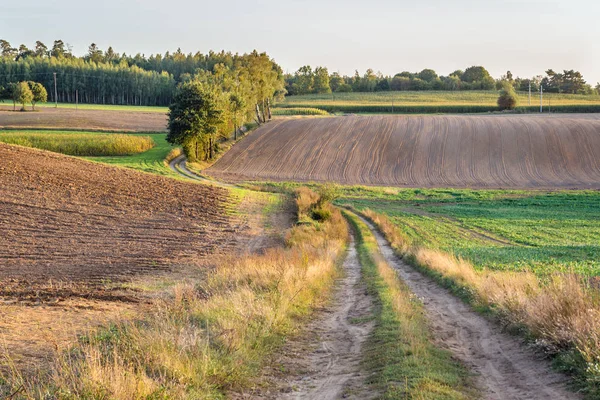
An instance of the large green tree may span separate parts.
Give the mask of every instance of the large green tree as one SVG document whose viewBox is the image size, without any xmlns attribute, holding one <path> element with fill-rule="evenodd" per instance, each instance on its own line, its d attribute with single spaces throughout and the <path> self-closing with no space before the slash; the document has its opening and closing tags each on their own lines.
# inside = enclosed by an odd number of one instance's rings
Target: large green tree
<svg viewBox="0 0 600 400">
<path fill-rule="evenodd" d="M 13 98 L 15 102 L 22 105 L 21 111 L 25 111 L 25 107 L 27 103 L 31 103 L 34 99 L 34 95 L 29 86 L 27 82 L 19 82 L 16 86 L 13 93 Z"/>
<path fill-rule="evenodd" d="M 33 95 L 33 99 L 31 100 L 32 108 L 34 111 L 36 103 L 43 103 L 47 102 L 48 95 L 46 90 L 42 84 L 35 82 L 29 81 L 28 84 Z"/>
<path fill-rule="evenodd" d="M 167 141 L 172 144 L 181 145 L 190 161 L 210 159 L 214 157 L 215 139 L 218 133 L 218 129 L 223 123 L 223 114 L 216 90 L 198 81 L 190 81 L 180 85 L 175 95 L 174 100 L 169 109 L 169 113 Z"/>
</svg>

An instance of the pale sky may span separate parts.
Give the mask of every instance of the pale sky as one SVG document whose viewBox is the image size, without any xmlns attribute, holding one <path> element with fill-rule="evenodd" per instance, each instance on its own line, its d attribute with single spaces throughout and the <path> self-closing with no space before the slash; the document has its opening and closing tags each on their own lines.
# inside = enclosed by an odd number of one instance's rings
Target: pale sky
<svg viewBox="0 0 600 400">
<path fill-rule="evenodd" d="M 0 38 L 6 39 L 15 47 L 22 43 L 32 48 L 37 39 L 49 46 L 58 38 L 72 45 L 75 54 L 82 56 L 93 41 L 103 50 L 111 46 L 118 52 L 151 54 L 182 49 L 184 53 L 225 49 L 233 52 L 266 51 L 287 71 L 292 72 L 306 64 L 327 66 L 329 70 L 351 75 L 357 68 L 362 74 L 368 68 L 390 75 L 406 70 L 413 72 L 432 67 L 441 75 L 473 65 L 484 65 L 496 78 L 510 69 L 514 76 L 528 77 L 541 74 L 548 68 L 580 70 L 590 85 L 600 81 L 600 1 L 596 0 L 347 0 L 251 0 L 247 1 L 231 0 L 105 0 L 92 2 L 83 0 L 31 0 L 27 1 L 4 1 L 0 8 Z"/>
</svg>

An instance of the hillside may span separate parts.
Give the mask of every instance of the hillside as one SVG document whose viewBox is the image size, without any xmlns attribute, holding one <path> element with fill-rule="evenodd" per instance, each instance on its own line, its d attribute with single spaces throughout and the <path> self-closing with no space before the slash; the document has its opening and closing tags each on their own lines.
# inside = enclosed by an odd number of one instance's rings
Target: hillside
<svg viewBox="0 0 600 400">
<path fill-rule="evenodd" d="M 600 117 L 593 115 L 505 115 L 471 116 L 442 115 L 436 116 L 349 116 L 333 118 L 305 119 L 272 122 L 256 131 L 235 146 L 207 172 L 220 179 L 241 180 L 264 180 L 335 181 L 340 183 L 410 187 L 517 188 L 600 188 Z"/>
<path fill-rule="evenodd" d="M 65 281 L 72 285 L 63 295 L 78 295 L 80 287 L 92 287 L 108 281 L 123 281 L 140 274 L 159 273 L 181 265 L 195 264 L 201 260 L 203 255 L 226 249 L 234 242 L 232 222 L 224 213 L 228 196 L 225 190 L 102 165 L 52 153 L 0 144 L 0 250 L 0 296 L 23 298 L 40 290 L 54 292 L 58 282 Z"/>
</svg>

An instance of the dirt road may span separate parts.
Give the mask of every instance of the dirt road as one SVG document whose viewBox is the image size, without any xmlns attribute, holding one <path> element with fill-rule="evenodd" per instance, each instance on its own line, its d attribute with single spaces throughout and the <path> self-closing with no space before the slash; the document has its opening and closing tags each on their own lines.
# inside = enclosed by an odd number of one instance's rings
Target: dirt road
<svg viewBox="0 0 600 400">
<path fill-rule="evenodd" d="M 284 364 L 287 371 L 304 371 L 281 384 L 283 393 L 275 397 L 279 399 L 318 399 L 322 400 L 343 398 L 350 399 L 369 399 L 375 394 L 365 391 L 365 377 L 360 367 L 362 346 L 373 328 L 373 322 L 356 322 L 371 315 L 373 305 L 371 297 L 367 294 L 365 288 L 360 284 L 361 272 L 354 241 L 350 244 L 347 257 L 343 265 L 344 277 L 338 285 L 333 301 L 319 317 L 313 320 L 305 330 L 309 333 L 305 340 L 314 342 L 299 346 L 295 342 L 296 349 L 286 349 L 288 354 L 293 354 Z"/>
<path fill-rule="evenodd" d="M 518 339 L 501 332 L 498 327 L 475 312 L 470 307 L 434 282 L 413 269 L 396 256 L 389 244 L 370 222 L 362 220 L 369 226 L 376 238 L 381 251 L 387 262 L 397 270 L 400 276 L 410 288 L 424 303 L 435 336 L 440 345 L 447 348 L 477 375 L 477 381 L 486 399 L 500 400 L 515 399 L 538 399 L 551 400 L 580 399 L 577 394 L 567 391 L 566 386 L 567 378 L 563 375 L 551 371 L 549 363 L 527 347 Z"/>
</svg>

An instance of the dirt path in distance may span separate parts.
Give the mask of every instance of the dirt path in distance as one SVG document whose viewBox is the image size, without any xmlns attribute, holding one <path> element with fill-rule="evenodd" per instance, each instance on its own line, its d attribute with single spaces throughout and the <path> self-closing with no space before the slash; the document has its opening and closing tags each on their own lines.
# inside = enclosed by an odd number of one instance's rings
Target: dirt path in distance
<svg viewBox="0 0 600 400">
<path fill-rule="evenodd" d="M 580 396 L 566 390 L 567 377 L 551 370 L 550 363 L 528 348 L 517 338 L 501 332 L 497 326 L 472 310 L 469 306 L 433 281 L 412 268 L 397 257 L 387 241 L 371 223 L 363 219 L 375 236 L 385 260 L 398 271 L 400 277 L 419 298 L 423 301 L 436 338 L 440 345 L 447 348 L 477 375 L 476 379 L 486 399 L 500 400 L 517 399 L 530 400 L 535 399 L 554 400 L 579 399 Z"/>
<path fill-rule="evenodd" d="M 366 377 L 360 366 L 363 345 L 373 328 L 373 322 L 366 321 L 373 311 L 373 301 L 360 281 L 361 277 L 361 268 L 358 258 L 354 240 L 352 240 L 343 267 L 344 275 L 335 290 L 333 301 L 324 310 L 321 315 L 317 315 L 304 330 L 307 334 L 291 341 L 283 349 L 284 358 L 277 363 L 284 373 L 277 377 L 279 392 L 267 397 L 279 399 L 367 399 L 372 398 L 375 394 L 367 392 L 364 384 Z"/>
</svg>

